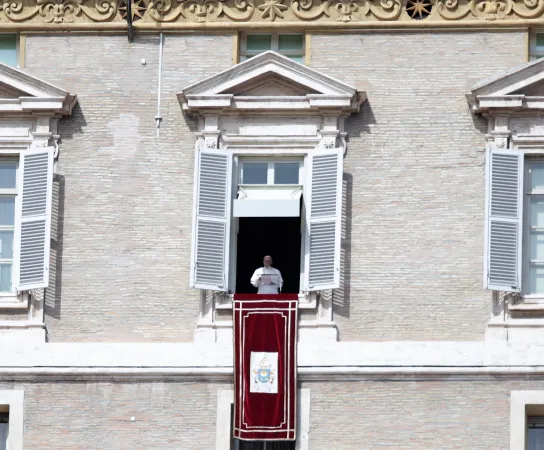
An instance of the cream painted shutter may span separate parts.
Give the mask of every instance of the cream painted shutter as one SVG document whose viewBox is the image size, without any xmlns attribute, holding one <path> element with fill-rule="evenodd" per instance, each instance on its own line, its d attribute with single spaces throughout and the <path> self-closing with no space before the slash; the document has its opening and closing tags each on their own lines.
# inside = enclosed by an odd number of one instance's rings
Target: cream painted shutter
<svg viewBox="0 0 544 450">
<path fill-rule="evenodd" d="M 305 165 L 306 181 L 304 188 L 304 198 L 306 213 L 305 275 L 305 291 L 311 291 L 338 288 L 340 279 L 340 252 L 343 158 L 342 148 L 311 152 L 307 157 Z"/>
<path fill-rule="evenodd" d="M 38 148 L 21 152 L 20 167 L 21 178 L 20 191 L 21 199 L 18 204 L 18 211 L 19 229 L 17 233 L 18 237 L 18 268 L 15 284 L 17 291 L 23 291 L 40 288 L 47 288 L 49 279 L 49 270 L 52 192 L 54 147 Z"/>
<path fill-rule="evenodd" d="M 191 269 L 191 287 L 221 291 L 228 291 L 228 278 L 232 192 L 231 186 L 232 178 L 232 153 L 224 150 L 201 149 L 197 151 L 195 169 L 195 191 Z"/>
<path fill-rule="evenodd" d="M 493 290 L 516 292 L 521 291 L 522 253 L 523 168 L 523 152 L 511 150 L 488 149 L 487 153 L 486 172 L 487 183 L 486 190 L 486 226 L 484 287 Z"/>
</svg>

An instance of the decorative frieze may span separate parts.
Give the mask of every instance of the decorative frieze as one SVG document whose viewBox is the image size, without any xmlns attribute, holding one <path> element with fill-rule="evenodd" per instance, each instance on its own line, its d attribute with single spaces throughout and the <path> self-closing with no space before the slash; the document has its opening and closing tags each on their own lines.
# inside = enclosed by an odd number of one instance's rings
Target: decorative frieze
<svg viewBox="0 0 544 450">
<path fill-rule="evenodd" d="M 168 25 L 168 29 L 188 29 L 217 24 L 218 28 L 243 28 L 245 23 L 260 23 L 274 26 L 317 23 L 337 27 L 345 24 L 351 27 L 358 24 L 363 28 L 368 25 L 373 27 L 379 23 L 384 27 L 395 26 L 416 27 L 435 22 L 438 26 L 460 22 L 472 25 L 500 26 L 523 20 L 541 20 L 544 10 L 544 0 L 11 0 L 0 3 L 0 25 L 12 24 L 12 28 L 26 29 L 47 28 L 67 29 L 86 28 L 114 28 L 123 29 L 127 27 L 128 1 L 131 7 L 132 21 L 137 29 L 156 29 L 157 25 Z"/>
<path fill-rule="evenodd" d="M 35 0 L 31 1 L 21 0 L 12 0 L 10 1 L 4 1 L 1 5 L 2 16 L 0 23 L 10 21 L 21 23 L 33 23 L 56 24 L 82 22 L 104 22 L 116 19 L 121 20 L 118 10 L 118 0 L 94 0 L 90 1 L 80 0 Z"/>
<path fill-rule="evenodd" d="M 523 19 L 540 17 L 544 9 L 544 0 L 450 0 L 422 1 L 410 0 L 406 2 L 401 0 L 156 0 L 149 3 L 146 19 L 158 22 L 177 22 L 184 21 L 207 22 L 236 20 L 241 21 L 274 22 L 287 21 L 324 21 L 357 22 L 380 21 L 403 21 L 424 20 L 430 22 L 434 21 L 471 20 Z"/>
</svg>

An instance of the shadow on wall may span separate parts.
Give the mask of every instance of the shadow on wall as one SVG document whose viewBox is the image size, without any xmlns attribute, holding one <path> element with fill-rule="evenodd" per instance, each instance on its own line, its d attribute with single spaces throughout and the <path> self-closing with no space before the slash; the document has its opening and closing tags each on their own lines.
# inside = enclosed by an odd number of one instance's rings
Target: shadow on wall
<svg viewBox="0 0 544 450">
<path fill-rule="evenodd" d="M 64 224 L 65 190 L 65 176 L 56 173 L 53 180 L 51 228 L 50 257 L 49 287 L 45 291 L 44 310 L 45 316 L 57 319 L 61 318 L 62 271 L 62 248 Z M 62 118 L 59 122 L 58 127 L 58 131 L 61 137 L 59 158 L 62 158 L 62 151 L 69 151 L 70 146 L 69 142 L 75 134 L 83 134 L 83 129 L 87 124 L 79 103 L 74 106 L 71 116 Z"/>
<path fill-rule="evenodd" d="M 352 217 L 353 175 L 349 173 L 344 172 L 343 176 L 341 242 L 341 265 L 340 288 L 333 291 L 333 314 L 346 318 L 350 318 L 351 282 L 352 271 L 351 264 L 352 232 Z M 363 104 L 359 113 L 348 117 L 346 120 L 346 130 L 348 134 L 348 153 L 350 148 L 349 143 L 349 137 L 356 139 L 359 138 L 364 134 L 371 134 L 371 125 L 375 124 L 375 117 L 368 101 Z M 346 153 L 345 158 L 349 155 Z"/>
<path fill-rule="evenodd" d="M 195 133 L 199 132 L 199 122 L 198 118 L 183 110 L 182 113 L 184 121 L 190 132 Z M 180 111 L 181 110 L 181 106 L 179 106 Z M 196 135 L 195 137 L 195 142 L 196 140 Z"/>
<path fill-rule="evenodd" d="M 45 315 L 57 319 L 61 319 L 62 265 L 62 240 L 64 224 L 65 177 L 60 175 L 55 174 L 53 181 L 52 203 L 51 214 L 51 226 L 50 259 L 49 286 L 45 292 L 44 311 Z"/>
<path fill-rule="evenodd" d="M 467 104 L 468 113 L 471 115 L 474 127 L 478 131 L 483 135 L 487 134 L 488 130 L 488 119 L 479 114 L 480 115 L 476 115 L 473 111 L 472 112 L 469 105 Z M 485 139 L 482 139 L 482 148 L 486 147 L 485 146 Z"/>
<path fill-rule="evenodd" d="M 78 101 L 73 107 L 71 116 L 60 118 L 58 125 L 58 132 L 61 137 L 61 144 L 67 140 L 72 139 L 75 135 L 83 133 L 83 128 L 87 126 L 87 122 L 86 121 L 79 103 L 79 98 Z M 63 150 L 62 144 L 60 150 Z"/>
<path fill-rule="evenodd" d="M 340 277 L 340 288 L 333 290 L 333 314 L 348 318 L 350 317 L 350 296 L 351 274 L 351 254 L 352 214 L 352 199 L 353 179 L 352 175 L 344 172 L 343 176 L 342 197 L 341 241 L 340 268 L 341 272 Z"/>
</svg>

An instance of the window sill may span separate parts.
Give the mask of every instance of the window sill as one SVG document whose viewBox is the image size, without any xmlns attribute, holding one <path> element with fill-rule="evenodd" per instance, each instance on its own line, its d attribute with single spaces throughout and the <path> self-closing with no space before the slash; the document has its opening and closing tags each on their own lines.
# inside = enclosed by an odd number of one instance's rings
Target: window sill
<svg viewBox="0 0 544 450">
<path fill-rule="evenodd" d="M 14 310 L 12 309 L 19 310 L 24 310 L 28 308 L 28 297 L 25 293 L 20 295 L 0 295 L 0 310 L 7 309 Z"/>
<path fill-rule="evenodd" d="M 508 305 L 508 311 L 529 312 L 544 312 L 544 298 L 540 297 L 538 298 L 525 298 L 522 302 L 512 305 Z"/>
<path fill-rule="evenodd" d="M 298 308 L 301 310 L 312 310 L 316 308 L 317 304 L 316 298 L 316 294 L 311 293 L 307 298 L 304 294 L 299 294 L 299 301 Z M 215 309 L 218 310 L 232 310 L 232 306 L 233 294 L 229 294 L 223 303 L 216 302 Z"/>
</svg>

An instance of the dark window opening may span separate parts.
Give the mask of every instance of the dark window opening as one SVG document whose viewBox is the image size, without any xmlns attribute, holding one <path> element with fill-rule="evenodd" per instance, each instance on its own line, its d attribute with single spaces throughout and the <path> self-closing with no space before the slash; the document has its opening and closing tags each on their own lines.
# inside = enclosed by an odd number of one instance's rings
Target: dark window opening
<svg viewBox="0 0 544 450">
<path fill-rule="evenodd" d="M 528 441 L 527 450 L 542 450 L 544 447 L 544 416 L 528 416 L 527 419 L 528 434 L 527 435 Z"/>
<path fill-rule="evenodd" d="M 240 440 L 235 438 L 231 436 L 231 444 L 230 450 L 295 450 L 296 446 L 296 441 L 247 441 Z M 234 403 L 231 406 L 231 424 L 234 423 Z"/>
<path fill-rule="evenodd" d="M 0 412 L 0 450 L 6 450 L 7 448 L 7 441 L 9 430 L 9 413 L 7 412 Z"/>
<path fill-rule="evenodd" d="M 269 441 L 265 442 L 259 441 L 248 441 L 236 440 L 236 444 L 233 450 L 295 450 L 295 441 Z"/>
<path fill-rule="evenodd" d="M 237 240 L 236 293 L 250 294 L 258 291 L 250 282 L 251 277 L 256 269 L 263 266 L 262 260 L 265 255 L 270 255 L 273 260 L 273 266 L 281 272 L 284 281 L 282 293 L 299 293 L 300 287 L 301 239 L 301 216 L 297 217 L 240 217 Z"/>
</svg>

